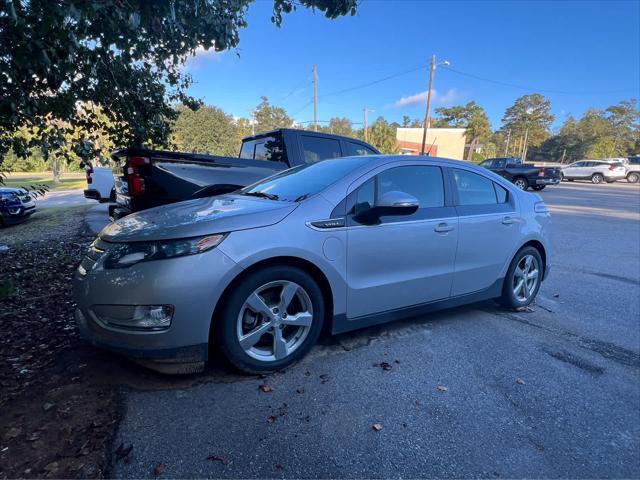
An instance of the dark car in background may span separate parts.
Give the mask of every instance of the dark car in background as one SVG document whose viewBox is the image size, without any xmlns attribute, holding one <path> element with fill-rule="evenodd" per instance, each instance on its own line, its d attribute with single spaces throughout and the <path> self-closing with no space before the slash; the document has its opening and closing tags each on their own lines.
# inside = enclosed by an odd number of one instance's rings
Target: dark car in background
<svg viewBox="0 0 640 480">
<path fill-rule="evenodd" d="M 113 170 L 116 204 L 109 207 L 109 215 L 114 219 L 149 208 L 195 198 L 213 196 L 231 192 L 279 172 L 295 166 L 311 164 L 321 160 L 348 156 L 375 155 L 381 153 L 374 147 L 358 139 L 318 132 L 293 129 L 280 129 L 244 138 L 238 157 L 227 157 L 204 154 L 132 148 L 115 151 L 111 156 L 118 166 Z"/>
<path fill-rule="evenodd" d="M 486 168 L 505 178 L 522 190 L 526 190 L 530 188 L 537 191 L 544 189 L 548 185 L 556 185 L 560 183 L 561 179 L 561 172 L 559 168 L 555 167 L 537 166 L 533 164 L 523 163 L 521 159 L 517 157 L 503 157 L 499 158 L 492 158 L 485 160 L 478 165 Z"/>
<path fill-rule="evenodd" d="M 0 187 L 0 227 L 19 223 L 30 217 L 36 210 L 36 205 L 34 200 L 27 190 L 19 188 Z"/>
</svg>

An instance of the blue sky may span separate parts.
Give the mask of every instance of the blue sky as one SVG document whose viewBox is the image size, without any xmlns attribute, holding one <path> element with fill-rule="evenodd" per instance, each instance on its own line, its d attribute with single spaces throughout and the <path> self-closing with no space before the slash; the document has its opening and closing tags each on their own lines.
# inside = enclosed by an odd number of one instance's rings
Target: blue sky
<svg viewBox="0 0 640 480">
<path fill-rule="evenodd" d="M 264 0 L 251 5 L 248 17 L 249 27 L 241 31 L 238 49 L 221 53 L 201 52 L 188 62 L 187 68 L 195 80 L 189 92 L 235 116 L 248 116 L 263 94 L 273 103 L 286 108 L 296 121 L 312 121 L 312 65 L 318 64 L 319 121 L 343 115 L 355 122 L 362 122 L 364 106 L 376 111 L 368 115 L 372 120 L 381 115 L 391 121 L 400 121 L 403 115 L 423 117 L 428 63 L 433 53 L 440 60 L 449 60 L 455 72 L 440 68 L 436 71 L 434 107 L 455 105 L 474 100 L 486 109 L 494 127 L 498 128 L 504 111 L 518 96 L 539 91 L 551 99 L 557 127 L 569 114 L 579 116 L 589 107 L 604 108 L 621 100 L 640 97 L 640 2 L 590 1 L 545 2 L 506 1 L 363 1 L 356 16 L 329 20 L 304 8 L 285 17 L 282 28 L 278 29 L 270 21 L 272 2 Z M 341 94 L 334 93 L 408 71 L 391 79 Z M 472 76 L 525 87 L 519 88 L 484 81 Z"/>
</svg>

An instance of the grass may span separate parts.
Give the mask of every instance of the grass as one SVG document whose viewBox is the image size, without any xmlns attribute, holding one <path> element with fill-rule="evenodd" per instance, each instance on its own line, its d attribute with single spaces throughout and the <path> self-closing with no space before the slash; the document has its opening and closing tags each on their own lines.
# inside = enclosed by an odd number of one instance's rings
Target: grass
<svg viewBox="0 0 640 480">
<path fill-rule="evenodd" d="M 82 189 L 86 188 L 86 179 L 84 173 L 68 173 L 62 175 L 59 183 L 54 183 L 52 173 L 10 173 L 4 180 L 4 186 L 9 187 L 28 187 L 37 184 L 45 184 L 52 190 L 69 190 Z"/>
<path fill-rule="evenodd" d="M 77 206 L 59 206 L 36 210 L 34 214 L 24 222 L 14 225 L 0 227 L 0 243 L 8 245 L 10 247 L 24 243 L 42 240 L 53 240 L 59 236 L 69 228 L 69 225 L 77 225 L 77 218 L 83 218 L 84 212 L 92 205 L 79 205 Z M 0 265 L 2 258 L 0 253 Z"/>
</svg>

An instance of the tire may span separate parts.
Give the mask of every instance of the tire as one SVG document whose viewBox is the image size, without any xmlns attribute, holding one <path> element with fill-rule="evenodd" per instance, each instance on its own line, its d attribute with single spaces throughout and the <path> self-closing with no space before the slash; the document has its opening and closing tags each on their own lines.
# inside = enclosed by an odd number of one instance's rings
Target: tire
<svg viewBox="0 0 640 480">
<path fill-rule="evenodd" d="M 509 308 L 518 308 L 527 306 L 533 302 L 539 290 L 541 284 L 544 266 L 539 252 L 535 247 L 527 246 L 519 250 L 514 257 L 507 271 L 504 281 L 501 296 L 495 300 L 502 305 Z M 531 276 L 524 279 L 527 289 L 517 288 L 523 276 L 516 272 L 517 268 L 528 276 L 535 270 L 538 272 L 533 283 Z M 524 268 L 529 258 L 531 258 L 531 264 L 534 268 L 527 270 Z"/>
<path fill-rule="evenodd" d="M 529 188 L 529 184 L 528 180 L 524 177 L 517 177 L 513 180 L 513 184 L 518 188 L 524 191 L 525 191 Z"/>
<path fill-rule="evenodd" d="M 604 181 L 604 177 L 602 174 L 596 173 L 594 174 L 593 174 L 591 178 L 591 182 L 594 184 L 599 184 L 603 182 Z"/>
<path fill-rule="evenodd" d="M 534 191 L 539 191 L 543 190 L 546 186 L 547 185 L 537 185 L 532 187 Z"/>
<path fill-rule="evenodd" d="M 640 179 L 640 174 L 636 172 L 632 172 L 628 174 L 626 178 L 629 183 L 638 183 L 638 182 Z"/>
<path fill-rule="evenodd" d="M 569 182 L 573 182 L 575 180 L 570 178 L 569 178 L 565 179 Z"/>
<path fill-rule="evenodd" d="M 313 278 L 301 269 L 290 266 L 271 266 L 251 273 L 240 282 L 230 293 L 219 317 L 214 320 L 214 337 L 215 343 L 229 363 L 242 372 L 254 374 L 270 373 L 288 367 L 306 355 L 316 342 L 322 330 L 325 312 L 325 303 L 321 289 Z M 282 297 L 292 298 L 285 309 L 281 307 L 286 303 Z M 286 288 L 289 293 L 283 297 Z M 243 346 L 241 339 L 246 342 Z"/>
</svg>

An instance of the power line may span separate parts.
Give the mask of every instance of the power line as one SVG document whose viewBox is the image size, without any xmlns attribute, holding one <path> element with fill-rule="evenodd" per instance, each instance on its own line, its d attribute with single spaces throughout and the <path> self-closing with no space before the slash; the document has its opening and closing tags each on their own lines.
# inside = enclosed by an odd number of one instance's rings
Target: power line
<svg viewBox="0 0 640 480">
<path fill-rule="evenodd" d="M 309 81 L 310 79 L 308 75 L 298 83 L 295 86 L 291 91 L 284 96 L 279 99 L 279 101 L 283 101 L 288 98 L 300 89 L 301 85 Z"/>
<path fill-rule="evenodd" d="M 443 69 L 447 70 L 460 75 L 495 84 L 526 90 L 546 93 L 550 93 L 572 95 L 588 95 L 607 94 L 627 92 L 630 90 L 600 91 L 565 91 L 561 90 L 545 89 L 509 83 L 487 78 L 457 70 L 444 65 Z"/>
<path fill-rule="evenodd" d="M 340 90 L 321 95 L 317 98 L 323 98 L 329 96 L 337 95 L 360 89 L 368 87 L 385 81 L 394 78 L 422 69 L 427 65 L 423 64 L 419 66 L 408 70 L 400 72 L 369 82 Z"/>
</svg>

